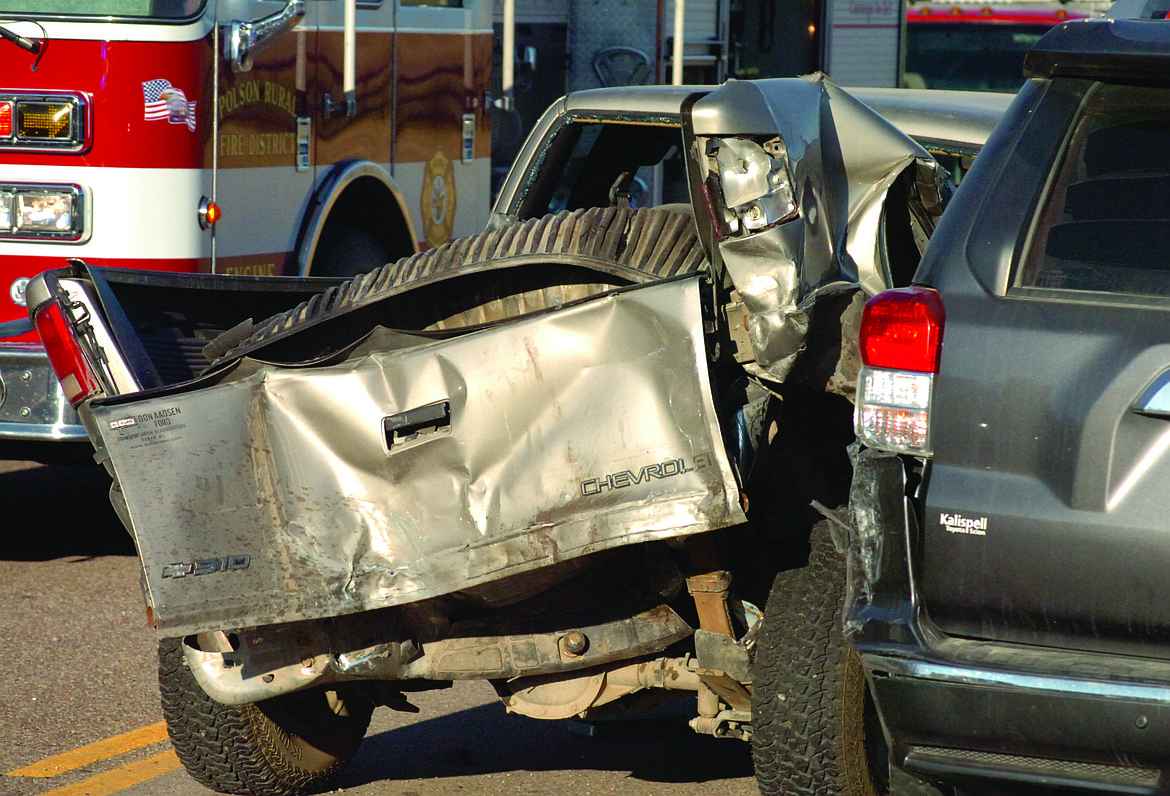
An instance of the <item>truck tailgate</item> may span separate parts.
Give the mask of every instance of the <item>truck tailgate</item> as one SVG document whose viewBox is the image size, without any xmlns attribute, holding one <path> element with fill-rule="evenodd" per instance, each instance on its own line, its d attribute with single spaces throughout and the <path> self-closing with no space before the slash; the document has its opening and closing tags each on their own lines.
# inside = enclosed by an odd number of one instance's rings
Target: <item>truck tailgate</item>
<svg viewBox="0 0 1170 796">
<path fill-rule="evenodd" d="M 121 485 L 144 570 L 144 585 L 161 635 L 170 636 L 339 615 L 417 601 L 612 547 L 712 530 L 744 521 L 736 484 L 723 447 L 712 400 L 697 277 L 651 284 L 441 341 L 380 330 L 342 363 L 297 369 L 243 361 L 229 377 L 208 388 L 93 409 L 95 425 Z"/>
</svg>

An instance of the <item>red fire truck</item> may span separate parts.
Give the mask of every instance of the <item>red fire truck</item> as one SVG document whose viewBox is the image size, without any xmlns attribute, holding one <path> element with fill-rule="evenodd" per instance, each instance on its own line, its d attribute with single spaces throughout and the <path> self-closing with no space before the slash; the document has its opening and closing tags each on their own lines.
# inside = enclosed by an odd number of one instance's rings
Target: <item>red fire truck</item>
<svg viewBox="0 0 1170 796">
<path fill-rule="evenodd" d="M 0 0 L 0 183 L 0 322 L 25 315 L 23 289 L 29 278 L 72 257 L 98 264 L 140 269 L 257 275 L 347 275 L 484 228 L 489 210 L 490 159 L 489 98 L 492 49 L 492 5 L 483 0 Z M 50 458 L 69 441 L 86 437 L 62 396 L 34 333 L 0 342 L 0 456 Z"/>
<path fill-rule="evenodd" d="M 1023 64 L 1025 53 L 1054 25 L 1070 20 L 1099 16 L 1110 6 L 1108 0 L 1002 0 L 992 3 L 963 0 L 944 2 L 911 0 L 907 7 L 904 85 L 915 88 L 999 91 L 1017 91 L 1024 81 Z"/>
</svg>

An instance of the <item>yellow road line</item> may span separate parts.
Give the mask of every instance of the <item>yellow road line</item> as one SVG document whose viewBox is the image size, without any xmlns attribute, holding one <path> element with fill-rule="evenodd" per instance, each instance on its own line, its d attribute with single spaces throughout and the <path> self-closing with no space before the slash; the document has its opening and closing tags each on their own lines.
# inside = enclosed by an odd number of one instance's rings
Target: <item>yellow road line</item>
<svg viewBox="0 0 1170 796">
<path fill-rule="evenodd" d="M 57 755 L 17 770 L 8 772 L 8 776 L 50 777 L 108 758 L 167 739 L 167 735 L 165 721 L 79 748 L 75 750 Z"/>
<path fill-rule="evenodd" d="M 182 766 L 173 750 L 169 750 L 157 756 L 126 765 L 118 769 L 95 776 L 76 784 L 59 788 L 40 795 L 42 796 L 108 796 L 137 784 L 173 771 Z"/>
</svg>

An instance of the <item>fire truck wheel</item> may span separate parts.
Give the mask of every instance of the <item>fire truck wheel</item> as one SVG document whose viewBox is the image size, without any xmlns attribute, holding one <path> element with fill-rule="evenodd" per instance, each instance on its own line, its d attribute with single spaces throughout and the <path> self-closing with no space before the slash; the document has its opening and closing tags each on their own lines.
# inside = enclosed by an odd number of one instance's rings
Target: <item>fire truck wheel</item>
<svg viewBox="0 0 1170 796">
<path fill-rule="evenodd" d="M 343 226 L 332 226 L 325 230 L 314 254 L 310 274 L 314 276 L 351 277 L 372 271 L 393 260 L 382 244 L 373 234 L 361 229 Z"/>
<path fill-rule="evenodd" d="M 814 527 L 808 566 L 778 573 L 768 599 L 756 647 L 753 681 L 753 755 L 757 782 L 762 796 L 874 796 L 888 792 L 889 772 L 887 750 L 858 655 L 844 639 L 841 617 L 845 583 L 845 560 L 835 549 L 825 521 Z"/>
<path fill-rule="evenodd" d="M 304 346 L 318 356 L 327 345 L 339 347 L 365 333 L 381 318 L 392 317 L 401 329 L 448 329 L 492 322 L 581 299 L 604 290 L 707 269 L 707 261 L 690 214 L 654 209 L 590 208 L 510 224 L 407 257 L 333 288 L 294 308 L 256 325 L 219 360 L 235 358 L 313 327 L 320 331 L 321 346 Z M 397 295 L 411 293 L 392 307 Z M 460 277 L 457 289 L 448 279 Z"/>
<path fill-rule="evenodd" d="M 202 785 L 223 793 L 257 796 L 298 796 L 323 790 L 337 777 L 355 753 L 367 729 L 373 705 L 363 699 L 344 698 L 320 689 L 295 693 L 254 704 L 224 705 L 214 701 L 200 688 L 189 669 L 179 641 L 171 639 L 159 643 L 159 679 L 163 713 L 174 749 L 189 774 Z"/>
</svg>

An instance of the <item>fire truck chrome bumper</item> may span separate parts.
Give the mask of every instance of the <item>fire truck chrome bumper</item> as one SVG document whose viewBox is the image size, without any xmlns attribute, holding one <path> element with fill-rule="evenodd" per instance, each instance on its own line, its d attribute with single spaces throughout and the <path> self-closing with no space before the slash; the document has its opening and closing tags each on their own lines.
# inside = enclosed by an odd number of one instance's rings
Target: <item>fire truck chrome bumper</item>
<svg viewBox="0 0 1170 796">
<path fill-rule="evenodd" d="M 53 441 L 72 441 L 87 439 L 87 433 L 62 392 L 46 356 L 40 347 L 30 346 L 26 349 L 13 349 L 0 351 L 0 440 Z"/>
</svg>

